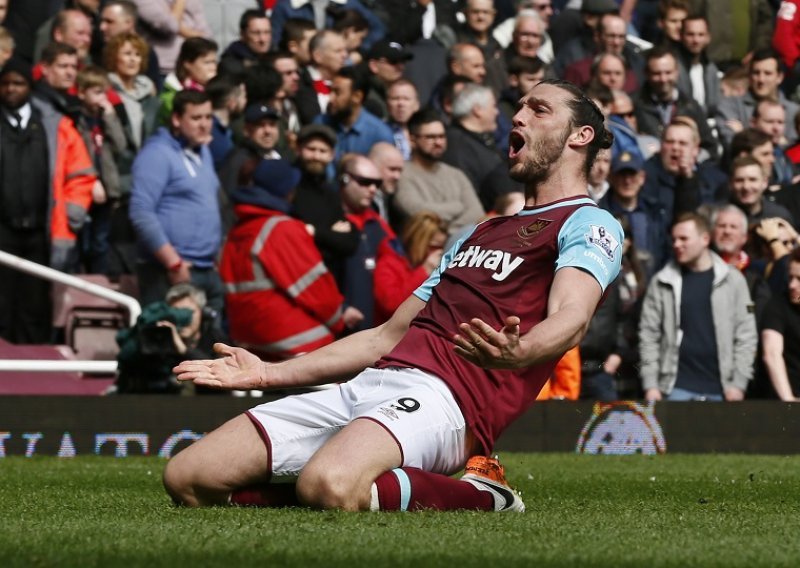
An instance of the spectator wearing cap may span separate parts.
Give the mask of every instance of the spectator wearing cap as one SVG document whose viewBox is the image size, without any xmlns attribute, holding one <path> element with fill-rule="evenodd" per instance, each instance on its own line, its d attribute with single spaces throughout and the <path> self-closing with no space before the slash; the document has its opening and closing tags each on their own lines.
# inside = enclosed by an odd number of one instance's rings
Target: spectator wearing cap
<svg viewBox="0 0 800 568">
<path fill-rule="evenodd" d="M 369 25 L 369 31 L 362 43 L 363 48 L 368 49 L 385 35 L 386 29 L 382 21 L 359 0 L 278 0 L 273 7 L 271 15 L 273 30 L 273 46 L 277 47 L 281 40 L 284 25 L 288 19 L 302 19 L 314 22 L 316 29 L 321 30 L 333 27 L 334 21 L 332 12 L 338 10 L 356 10 L 366 19 Z"/>
<path fill-rule="evenodd" d="M 503 48 L 491 34 L 491 30 L 496 14 L 494 0 L 467 0 L 464 12 L 465 22 L 457 31 L 458 42 L 469 43 L 479 48 L 482 52 L 485 61 L 486 75 L 484 83 L 492 89 L 497 97 L 506 86 L 508 81 L 506 63 Z"/>
<path fill-rule="evenodd" d="M 314 121 L 332 127 L 337 136 L 336 155 L 337 160 L 347 153 L 368 154 L 375 143 L 383 141 L 393 144 L 394 138 L 391 129 L 381 120 L 363 107 L 364 103 L 369 91 L 369 82 L 365 72 L 359 67 L 348 67 L 342 69 L 333 79 L 330 96 L 330 100 L 326 114 L 320 116 Z"/>
<path fill-rule="evenodd" d="M 276 149 L 280 136 L 280 114 L 277 109 L 260 103 L 249 104 L 244 113 L 243 136 L 241 140 L 228 155 L 219 168 L 220 181 L 225 192 L 230 195 L 237 187 L 247 184 L 257 164 L 264 159 L 278 159 L 282 157 Z"/>
<path fill-rule="evenodd" d="M 401 44 L 382 40 L 374 45 L 367 55 L 367 67 L 370 73 L 370 88 L 364 106 L 373 114 L 386 121 L 389 117 L 387 106 L 387 91 L 390 86 L 402 78 L 406 63 L 414 58 L 413 54 L 406 50 Z"/>
<path fill-rule="evenodd" d="M 334 275 L 338 283 L 343 280 L 344 260 L 356 251 L 360 234 L 346 218 L 337 186 L 330 179 L 327 172 L 333 169 L 334 150 L 337 140 L 335 131 L 321 124 L 313 124 L 303 127 L 298 135 L 296 165 L 302 174 L 300 181 L 297 185 L 293 202 L 292 214 L 305 223 L 317 246 L 327 267 Z"/>
<path fill-rule="evenodd" d="M 65 269 L 71 256 L 75 251 L 76 235 L 85 221 L 87 211 L 92 199 L 92 188 L 96 180 L 89 153 L 72 121 L 41 101 L 31 97 L 32 80 L 30 67 L 18 57 L 12 57 L 0 71 L 0 198 L 0 249 L 61 270 Z M 12 342 L 27 343 L 45 343 L 51 340 L 50 333 L 51 308 L 48 282 L 2 267 L 0 271 L 0 337 Z"/>
<path fill-rule="evenodd" d="M 639 252 L 647 252 L 649 257 L 645 266 L 648 277 L 661 268 L 668 258 L 669 246 L 667 235 L 657 213 L 649 202 L 639 197 L 645 181 L 644 162 L 639 153 L 623 151 L 613 159 L 609 178 L 610 186 L 609 190 L 597 204 L 619 218 L 626 218 L 634 241 Z"/>
<path fill-rule="evenodd" d="M 182 282 L 190 282 L 205 291 L 209 306 L 220 315 L 223 307 L 223 292 L 221 282 L 214 266 L 222 239 L 221 215 L 218 196 L 219 182 L 208 145 L 211 140 L 212 106 L 207 94 L 201 91 L 185 90 L 176 94 L 169 128 L 162 127 L 148 139 L 134 162 L 129 216 L 136 233 L 139 252 L 138 274 L 141 300 L 145 304 L 162 299 L 170 286 Z"/>
<path fill-rule="evenodd" d="M 231 337 L 236 344 L 250 349 L 266 360 L 279 362 L 331 343 L 344 328 L 342 297 L 304 224 L 288 215 L 293 192 L 301 177 L 300 171 L 284 160 L 261 160 L 253 173 L 252 184 L 236 188 L 231 195 L 238 221 L 229 234 L 221 256 L 220 272 L 225 288 L 225 301 Z"/>
</svg>

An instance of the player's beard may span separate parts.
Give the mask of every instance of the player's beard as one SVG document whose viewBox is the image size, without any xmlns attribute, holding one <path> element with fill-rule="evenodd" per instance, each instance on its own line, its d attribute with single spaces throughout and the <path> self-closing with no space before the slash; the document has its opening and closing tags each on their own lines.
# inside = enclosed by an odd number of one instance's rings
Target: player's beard
<svg viewBox="0 0 800 568">
<path fill-rule="evenodd" d="M 567 127 L 559 134 L 548 135 L 531 142 L 525 142 L 531 146 L 527 149 L 527 156 L 519 168 L 511 168 L 509 175 L 513 180 L 526 184 L 533 184 L 543 181 L 549 177 L 551 167 L 562 155 L 566 142 L 571 132 L 571 128 Z"/>
</svg>

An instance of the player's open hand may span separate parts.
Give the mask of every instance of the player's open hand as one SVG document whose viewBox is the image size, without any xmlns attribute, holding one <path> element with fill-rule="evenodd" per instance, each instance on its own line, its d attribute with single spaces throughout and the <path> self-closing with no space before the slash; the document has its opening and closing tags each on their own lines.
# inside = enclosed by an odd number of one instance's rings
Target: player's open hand
<svg viewBox="0 0 800 568">
<path fill-rule="evenodd" d="M 255 355 L 242 348 L 232 347 L 222 343 L 215 343 L 214 348 L 215 352 L 223 356 L 219 359 L 207 360 L 191 360 L 182 362 L 172 370 L 180 381 L 191 381 L 198 385 L 229 390 L 263 389 L 269 386 L 269 382 L 265 376 L 264 372 L 266 365 Z"/>
<path fill-rule="evenodd" d="M 463 323 L 459 325 L 460 334 L 454 335 L 455 352 L 464 359 L 484 368 L 515 369 L 525 366 L 524 355 L 525 351 L 520 340 L 520 319 L 515 316 L 510 316 L 505 319 L 505 324 L 500 330 L 496 330 L 479 318 L 474 318 L 468 323 Z"/>
</svg>

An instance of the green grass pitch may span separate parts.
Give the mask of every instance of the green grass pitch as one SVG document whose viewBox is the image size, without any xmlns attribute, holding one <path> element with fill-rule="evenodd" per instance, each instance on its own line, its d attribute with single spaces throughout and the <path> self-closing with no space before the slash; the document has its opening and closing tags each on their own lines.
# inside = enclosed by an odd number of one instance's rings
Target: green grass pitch
<svg viewBox="0 0 800 568">
<path fill-rule="evenodd" d="M 347 513 L 288 509 L 278 510 L 235 508 L 192 510 L 172 506 L 161 488 L 160 475 L 166 461 L 156 458 L 81 457 L 72 459 L 8 457 L 0 460 L 0 566 L 126 566 L 326 566 L 453 566 L 508 567 L 657 566 L 800 567 L 800 456 L 684 455 L 605 457 L 558 454 L 502 454 L 511 483 L 522 491 L 528 510 L 525 514 L 458 513 Z"/>
</svg>

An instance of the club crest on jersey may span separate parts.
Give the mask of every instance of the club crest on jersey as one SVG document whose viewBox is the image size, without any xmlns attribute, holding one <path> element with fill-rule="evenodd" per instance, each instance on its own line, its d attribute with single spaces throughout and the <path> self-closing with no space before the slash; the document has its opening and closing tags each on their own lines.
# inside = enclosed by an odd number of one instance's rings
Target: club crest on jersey
<svg viewBox="0 0 800 568">
<path fill-rule="evenodd" d="M 552 223 L 552 220 L 542 219 L 538 219 L 526 226 L 520 227 L 517 231 L 518 236 L 523 239 L 530 238 L 537 234 L 551 223 Z"/>
<path fill-rule="evenodd" d="M 585 234 L 585 236 L 587 243 L 591 244 L 602 250 L 608 259 L 613 262 L 615 253 L 620 244 L 617 240 L 605 227 L 596 225 L 590 225 L 590 232 Z"/>
<path fill-rule="evenodd" d="M 487 269 L 493 271 L 492 279 L 498 281 L 503 281 L 523 262 L 523 258 L 519 257 L 514 257 L 509 253 L 504 251 L 489 249 L 484 249 L 478 245 L 472 245 L 465 250 L 459 251 L 447 267 L 451 269 L 457 267 L 477 267 Z"/>
</svg>

